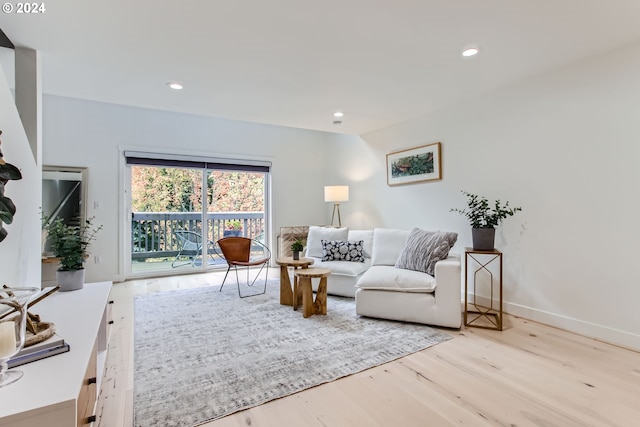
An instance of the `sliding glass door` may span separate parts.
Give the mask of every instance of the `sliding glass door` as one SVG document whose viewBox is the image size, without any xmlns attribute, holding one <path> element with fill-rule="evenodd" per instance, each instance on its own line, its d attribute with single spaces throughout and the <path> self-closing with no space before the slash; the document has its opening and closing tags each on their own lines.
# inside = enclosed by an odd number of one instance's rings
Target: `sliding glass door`
<svg viewBox="0 0 640 427">
<path fill-rule="evenodd" d="M 267 229 L 266 210 L 268 189 L 268 170 L 248 170 L 244 165 L 217 164 L 205 163 L 201 164 L 185 163 L 186 167 L 175 161 L 162 161 L 154 159 L 127 158 L 131 178 L 130 199 L 131 212 L 130 239 L 131 244 L 130 269 L 131 276 L 144 276 L 160 274 L 179 274 L 226 266 L 215 249 L 215 242 L 225 236 L 236 235 L 259 239 L 266 243 Z"/>
</svg>

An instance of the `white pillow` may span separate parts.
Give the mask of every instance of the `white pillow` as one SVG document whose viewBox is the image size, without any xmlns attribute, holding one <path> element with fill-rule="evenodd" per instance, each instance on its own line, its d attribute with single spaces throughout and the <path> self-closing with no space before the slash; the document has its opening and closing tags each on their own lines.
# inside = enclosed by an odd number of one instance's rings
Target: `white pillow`
<svg viewBox="0 0 640 427">
<path fill-rule="evenodd" d="M 373 235 L 372 265 L 387 265 L 394 266 L 400 254 L 404 247 L 411 230 L 390 229 L 380 228 L 375 228 Z"/>
<path fill-rule="evenodd" d="M 351 230 L 351 228 L 348 232 L 348 240 L 352 241 L 356 241 L 361 240 L 364 242 L 364 254 L 365 258 L 371 258 L 372 254 L 373 240 L 373 229 L 365 230 Z"/>
<path fill-rule="evenodd" d="M 307 239 L 307 247 L 306 256 L 321 258 L 323 257 L 322 240 L 348 240 L 348 227 L 338 228 L 314 226 L 310 226 Z"/>
</svg>

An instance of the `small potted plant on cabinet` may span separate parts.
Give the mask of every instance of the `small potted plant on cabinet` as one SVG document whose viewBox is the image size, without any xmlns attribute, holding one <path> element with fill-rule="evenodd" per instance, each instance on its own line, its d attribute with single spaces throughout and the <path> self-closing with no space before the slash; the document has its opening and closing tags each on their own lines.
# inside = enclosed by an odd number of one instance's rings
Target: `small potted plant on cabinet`
<svg viewBox="0 0 640 427">
<path fill-rule="evenodd" d="M 299 260 L 300 258 L 300 253 L 303 249 L 303 243 L 301 239 L 297 239 L 294 243 L 291 244 L 291 249 L 294 261 L 295 260 Z"/>
<path fill-rule="evenodd" d="M 65 224 L 59 217 L 51 221 L 44 221 L 43 229 L 47 232 L 52 251 L 54 256 L 60 259 L 60 267 L 57 271 L 57 279 L 60 286 L 60 291 L 71 291 L 83 288 L 84 282 L 85 272 L 83 264 L 88 255 L 87 249 L 90 244 L 95 238 L 97 232 L 101 230 L 103 226 L 94 226 L 92 223 L 93 217 L 86 220 L 84 224 L 79 226 Z"/>
<path fill-rule="evenodd" d="M 472 231 L 473 250 L 494 250 L 495 229 L 503 220 L 509 216 L 513 216 L 516 212 L 521 211 L 521 207 L 510 208 L 508 201 L 503 204 L 497 199 L 491 207 L 486 197 L 480 196 L 463 191 L 463 193 L 467 198 L 468 209 L 462 209 L 453 208 L 449 210 L 452 212 L 457 212 L 465 216 L 469 219 Z"/>
</svg>

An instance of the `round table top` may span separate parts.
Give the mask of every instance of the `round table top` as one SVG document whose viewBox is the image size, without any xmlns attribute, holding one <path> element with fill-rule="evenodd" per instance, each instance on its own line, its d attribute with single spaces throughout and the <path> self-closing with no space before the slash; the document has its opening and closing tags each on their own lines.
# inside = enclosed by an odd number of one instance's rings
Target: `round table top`
<svg viewBox="0 0 640 427">
<path fill-rule="evenodd" d="M 304 269 L 296 270 L 295 274 L 300 277 L 304 277 L 315 278 L 328 276 L 332 271 L 326 268 L 308 268 Z"/>
<path fill-rule="evenodd" d="M 301 258 L 298 260 L 293 260 L 293 257 L 281 257 L 276 259 L 276 264 L 283 266 L 306 266 L 314 264 L 314 260 L 310 258 Z"/>
</svg>

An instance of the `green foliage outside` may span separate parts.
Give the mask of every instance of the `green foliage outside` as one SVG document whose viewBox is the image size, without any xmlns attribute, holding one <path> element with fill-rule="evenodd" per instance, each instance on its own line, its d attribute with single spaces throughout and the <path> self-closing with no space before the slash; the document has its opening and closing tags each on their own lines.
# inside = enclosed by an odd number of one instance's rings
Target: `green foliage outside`
<svg viewBox="0 0 640 427">
<path fill-rule="evenodd" d="M 133 166 L 132 171 L 131 185 L 132 211 L 137 212 L 202 212 L 202 170 L 196 169 Z M 260 173 L 234 172 L 228 171 L 209 171 L 207 175 L 207 187 L 206 192 L 208 212 L 264 212 L 265 175 Z M 167 230 L 163 230 L 160 223 L 150 221 L 150 224 L 144 224 L 141 228 L 133 227 L 132 252 L 159 251 L 170 244 L 164 240 L 166 235 L 169 240 L 171 234 L 170 225 L 166 224 Z M 229 229 L 242 230 L 242 223 L 237 220 L 226 221 L 225 227 Z"/>
<path fill-rule="evenodd" d="M 174 168 L 142 167 L 132 167 L 132 210 L 138 212 L 201 212 L 202 180 L 200 170 Z M 211 171 L 207 178 L 207 194 L 208 212 L 229 212 L 248 211 L 259 212 L 264 210 L 264 174 L 258 173 Z"/>
</svg>

